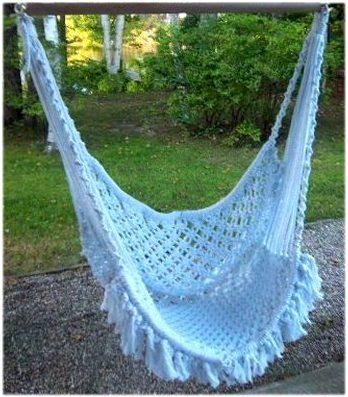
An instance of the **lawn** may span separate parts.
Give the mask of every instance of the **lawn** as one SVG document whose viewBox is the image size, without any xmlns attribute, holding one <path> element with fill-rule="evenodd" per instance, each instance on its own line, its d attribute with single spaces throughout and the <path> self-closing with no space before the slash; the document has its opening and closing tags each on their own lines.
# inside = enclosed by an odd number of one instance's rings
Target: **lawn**
<svg viewBox="0 0 348 397">
<path fill-rule="evenodd" d="M 81 133 L 93 155 L 98 158 L 112 177 L 116 179 L 123 189 L 158 210 L 166 212 L 177 209 L 197 208 L 209 205 L 227 194 L 236 183 L 257 153 L 257 148 L 230 148 L 223 145 L 219 139 L 213 140 L 192 138 L 171 122 L 165 111 L 165 95 L 143 93 L 139 94 L 120 94 L 113 96 L 76 99 L 70 103 L 71 112 Z M 47 155 L 43 153 L 44 143 L 42 138 L 18 125 L 5 133 L 4 172 L 4 217 L 5 275 L 20 275 L 75 265 L 81 262 L 77 225 L 59 154 Z M 308 201 L 307 221 L 329 218 L 340 218 L 344 216 L 344 135 L 343 106 L 340 101 L 336 101 L 320 112 Z"/>
</svg>

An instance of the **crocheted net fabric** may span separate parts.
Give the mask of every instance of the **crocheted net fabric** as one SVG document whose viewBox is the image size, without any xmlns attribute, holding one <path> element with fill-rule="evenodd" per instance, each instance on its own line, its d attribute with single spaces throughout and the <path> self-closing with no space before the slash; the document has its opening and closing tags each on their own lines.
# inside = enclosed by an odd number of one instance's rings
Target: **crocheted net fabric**
<svg viewBox="0 0 348 397">
<path fill-rule="evenodd" d="M 315 14 L 311 31 L 305 41 L 270 137 L 236 187 L 223 199 L 214 205 L 201 210 L 177 211 L 167 214 L 159 213 L 125 193 L 108 175 L 100 163 L 88 153 L 61 97 L 43 48 L 39 41 L 31 18 L 25 14 L 18 15 L 24 45 L 25 67 L 31 74 L 61 154 L 80 228 L 83 251 L 94 273 L 105 289 L 102 309 L 107 311 L 108 321 L 116 324 L 115 331 L 121 334 L 121 347 L 124 353 L 144 360 L 148 368 L 163 379 L 195 380 L 217 387 L 222 380 L 229 384 L 250 382 L 254 377 L 264 373 L 269 363 L 282 354 L 285 342 L 295 340 L 305 334 L 303 325 L 309 322 L 307 313 L 314 308 L 315 300 L 321 298 L 320 281 L 314 259 L 300 251 L 313 142 L 322 63 L 328 16 L 328 7 Z M 302 79 L 293 113 L 285 153 L 282 159 L 278 155 L 277 140 L 282 121 L 301 73 Z"/>
</svg>

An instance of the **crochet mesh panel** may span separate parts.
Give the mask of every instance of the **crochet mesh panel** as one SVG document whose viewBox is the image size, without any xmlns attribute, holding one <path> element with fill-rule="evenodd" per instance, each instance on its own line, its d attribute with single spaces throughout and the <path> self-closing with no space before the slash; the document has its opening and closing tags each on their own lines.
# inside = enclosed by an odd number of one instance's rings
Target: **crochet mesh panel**
<svg viewBox="0 0 348 397">
<path fill-rule="evenodd" d="M 113 186 L 113 190 L 99 164 L 94 163 L 93 172 L 96 185 L 119 236 L 141 274 L 144 281 L 151 289 L 152 293 L 160 293 L 172 296 L 183 296 L 206 292 L 223 279 L 236 266 L 239 259 L 266 230 L 266 224 L 275 197 L 280 167 L 273 148 L 265 147 L 244 179 L 223 202 L 202 211 L 183 211 L 173 215 L 168 223 L 166 216 L 158 217 L 124 200 L 126 194 Z"/>
</svg>

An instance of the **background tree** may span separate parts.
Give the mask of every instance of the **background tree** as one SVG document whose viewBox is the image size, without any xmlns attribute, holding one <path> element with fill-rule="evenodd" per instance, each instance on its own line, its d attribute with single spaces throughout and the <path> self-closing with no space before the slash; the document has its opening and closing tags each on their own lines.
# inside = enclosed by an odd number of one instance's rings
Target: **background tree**
<svg viewBox="0 0 348 397">
<path fill-rule="evenodd" d="M 49 41 L 57 43 L 57 34 L 60 52 L 57 57 L 51 52 L 57 48 L 42 40 L 54 67 L 55 59 L 59 58 L 60 70 L 54 72 L 62 84 L 61 92 L 70 99 L 76 95 L 86 95 L 127 91 L 141 91 L 162 90 L 169 91 L 168 111 L 176 122 L 181 123 L 193 134 L 224 134 L 232 138 L 249 131 L 252 137 L 266 138 L 274 119 L 303 40 L 311 24 L 312 14 L 261 15 L 253 14 L 189 14 L 184 18 L 179 18 L 178 14 L 164 14 L 141 17 L 134 15 L 106 17 L 109 32 L 103 30 L 100 16 L 94 15 L 59 16 L 54 18 L 54 39 L 50 40 L 41 17 L 34 20 L 41 40 L 46 35 Z M 5 123 L 24 117 L 27 123 L 40 132 L 45 127 L 45 119 L 30 77 L 22 87 L 19 83 L 19 54 L 23 51 L 13 26 L 4 24 L 5 46 Z M 330 36 L 325 59 L 326 93 L 336 89 L 332 84 L 333 80 L 341 82 L 343 74 L 343 22 L 344 18 L 343 7 L 334 5 L 330 15 Z M 122 62 L 122 47 L 136 50 L 140 57 Z"/>
<path fill-rule="evenodd" d="M 166 22 L 170 25 L 178 25 L 179 21 L 179 14 L 175 13 L 170 13 L 166 14 Z"/>
<path fill-rule="evenodd" d="M 32 81 L 29 75 L 21 77 L 20 53 L 22 53 L 21 42 L 18 35 L 18 30 L 16 17 L 14 11 L 14 4 L 4 4 L 4 99 L 4 117 L 5 127 L 17 122 L 23 122 L 28 126 L 33 128 L 40 134 L 46 131 L 47 124 L 46 124 L 42 108 L 39 102 L 37 94 Z M 43 32 L 43 25 L 36 21 L 39 34 Z"/>
<path fill-rule="evenodd" d="M 110 75 L 115 75 L 121 70 L 122 52 L 123 37 L 125 22 L 125 15 L 117 15 L 114 23 L 115 23 L 113 38 L 111 40 L 111 19 L 109 15 L 101 15 L 101 22 L 103 30 L 103 44 L 104 56 L 106 61 L 107 69 Z"/>
<path fill-rule="evenodd" d="M 29 126 L 35 131 L 37 135 L 43 136 L 47 141 L 48 125 L 47 120 L 44 114 L 43 109 L 41 104 L 36 90 L 32 79 L 30 73 L 25 76 L 26 80 L 26 86 L 24 90 L 24 102 L 23 107 L 25 114 L 25 123 Z M 39 37 L 42 43 L 45 45 L 45 40 L 44 23 L 43 18 L 35 18 L 34 23 Z"/>
<path fill-rule="evenodd" d="M 200 14 L 200 24 L 204 26 L 204 24 L 208 24 L 213 22 L 217 20 L 218 14 L 216 13 L 204 13 Z"/>
<path fill-rule="evenodd" d="M 62 68 L 61 55 L 59 47 L 59 35 L 57 19 L 55 15 L 49 15 L 44 17 L 44 29 L 45 37 L 46 41 L 50 44 L 50 48 L 47 49 L 47 53 L 50 63 L 55 74 L 56 80 L 58 85 L 61 89 L 62 72 Z M 48 154 L 49 153 L 57 148 L 56 147 L 54 136 L 54 132 L 51 126 L 49 126 L 48 131 L 47 138 L 47 142 L 45 150 Z"/>
<path fill-rule="evenodd" d="M 108 72 L 110 73 L 111 66 L 112 50 L 111 45 L 110 24 L 110 20 L 109 15 L 105 14 L 104 14 L 99 18 L 101 18 L 101 22 L 103 30 L 103 47 L 104 57 L 106 61 L 106 64 Z"/>
<path fill-rule="evenodd" d="M 23 118 L 22 107 L 22 87 L 20 73 L 20 65 L 18 49 L 18 39 L 16 19 L 13 17 L 14 9 L 14 4 L 4 4 L 4 15 L 5 15 L 3 28 L 4 46 L 4 93 L 5 97 L 4 104 L 4 121 L 6 126 L 7 126 Z"/>
<path fill-rule="evenodd" d="M 63 85 L 64 78 L 64 74 L 66 71 L 68 64 L 67 48 L 68 46 L 67 38 L 66 25 L 66 16 L 64 15 L 60 15 L 58 21 L 58 30 L 59 38 L 58 40 L 60 52 L 61 72 L 61 80 L 63 90 L 64 88 L 64 83 Z"/>
<path fill-rule="evenodd" d="M 113 61 L 112 74 L 117 74 L 121 67 L 122 53 L 123 36 L 125 23 L 125 16 L 123 15 L 117 15 L 116 19 L 115 36 L 115 40 L 114 38 L 115 45 L 114 56 Z"/>
</svg>

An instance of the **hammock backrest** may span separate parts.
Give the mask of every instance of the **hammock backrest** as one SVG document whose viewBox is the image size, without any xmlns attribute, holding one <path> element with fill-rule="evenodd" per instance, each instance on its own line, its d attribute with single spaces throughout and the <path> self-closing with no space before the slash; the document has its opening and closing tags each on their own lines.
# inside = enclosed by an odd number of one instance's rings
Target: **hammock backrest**
<svg viewBox="0 0 348 397">
<path fill-rule="evenodd" d="M 206 279 L 209 274 L 219 269 L 222 277 L 222 269 L 228 270 L 232 266 L 231 259 L 237 260 L 239 252 L 249 250 L 251 246 L 261 239 L 265 232 L 264 221 L 271 213 L 273 200 L 269 200 L 275 193 L 274 173 L 279 172 L 280 168 L 274 168 L 274 161 L 270 161 L 270 150 L 264 151 L 258 156 L 258 161 L 262 167 L 252 167 L 246 178 L 238 184 L 227 205 L 216 205 L 211 207 L 209 211 L 189 211 L 172 213 L 171 220 L 166 217 L 154 216 L 149 217 L 143 214 L 145 208 L 135 201 L 122 200 L 118 197 L 121 193 L 116 191 L 117 187 L 113 186 L 107 174 L 97 163 L 94 168 L 94 172 L 98 189 L 104 202 L 109 204 L 109 214 L 120 237 L 141 273 L 144 280 L 159 292 L 163 292 L 169 288 L 173 294 L 178 286 L 189 289 L 193 293 L 202 288 L 202 279 Z M 175 278 L 160 277 L 164 273 L 177 273 Z M 215 276 L 215 282 L 219 281 Z"/>
</svg>

